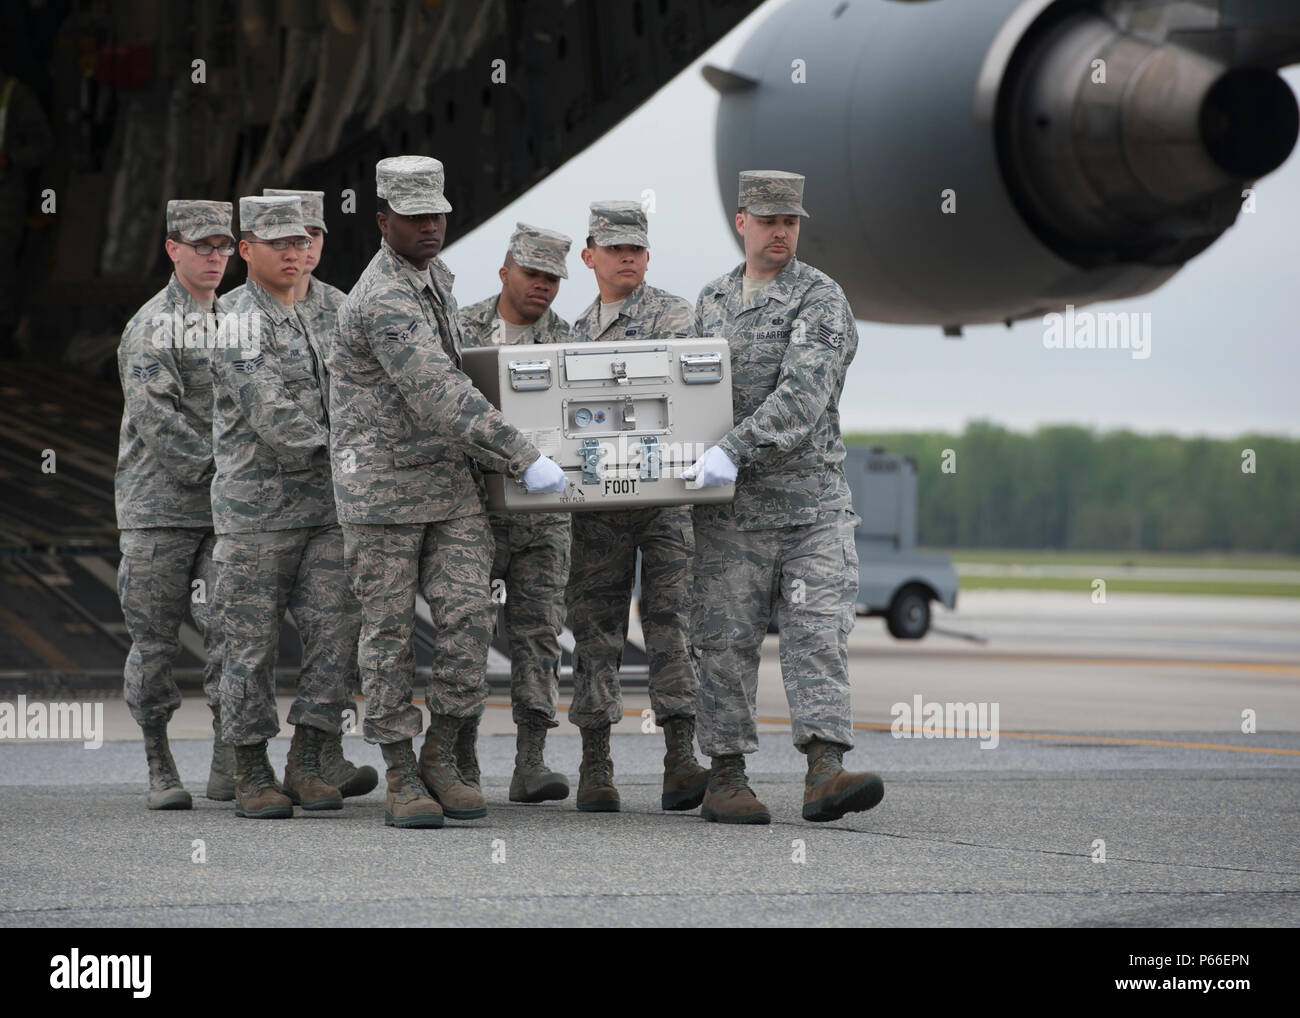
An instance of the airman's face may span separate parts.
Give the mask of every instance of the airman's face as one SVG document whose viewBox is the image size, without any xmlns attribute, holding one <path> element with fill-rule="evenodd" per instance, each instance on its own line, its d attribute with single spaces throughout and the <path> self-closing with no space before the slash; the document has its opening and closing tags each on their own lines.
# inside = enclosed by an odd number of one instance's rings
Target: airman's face
<svg viewBox="0 0 1300 1018">
<path fill-rule="evenodd" d="M 391 211 L 376 214 L 379 227 L 389 245 L 394 251 L 420 268 L 424 268 L 440 251 L 444 241 L 447 222 L 445 213 L 427 214 L 407 216 Z"/>
<path fill-rule="evenodd" d="M 561 277 L 536 269 L 523 266 L 510 259 L 509 264 L 502 267 L 499 272 L 505 296 L 518 315 L 529 322 L 535 321 L 548 309 L 558 293 Z"/>
<path fill-rule="evenodd" d="M 247 264 L 249 276 L 261 285 L 274 289 L 291 289 L 301 277 L 306 252 L 293 247 L 292 241 L 299 238 L 282 238 L 290 242 L 283 251 L 276 250 L 272 242 L 258 239 L 254 241 L 240 240 L 239 251 Z"/>
<path fill-rule="evenodd" d="M 319 263 L 322 254 L 325 241 L 325 231 L 319 227 L 311 226 L 304 227 L 312 238 L 312 247 L 305 252 L 302 270 L 304 274 L 310 274 Z"/>
<path fill-rule="evenodd" d="M 229 257 L 218 251 L 232 243 L 229 237 L 222 235 L 213 235 L 192 243 L 212 246 L 214 250 L 206 255 L 199 255 L 191 244 L 168 240 L 165 245 L 168 254 L 173 263 L 177 277 L 190 292 L 215 290 L 223 277 Z"/>
<path fill-rule="evenodd" d="M 746 209 L 736 215 L 736 228 L 743 238 L 747 264 L 768 271 L 782 269 L 795 256 L 799 234 L 801 217 L 793 215 L 753 216 Z"/>
<path fill-rule="evenodd" d="M 624 297 L 641 284 L 648 268 L 649 256 L 648 248 L 629 244 L 621 244 L 609 246 L 596 245 L 582 250 L 581 257 L 584 263 L 594 271 L 603 294 L 609 292 Z"/>
</svg>

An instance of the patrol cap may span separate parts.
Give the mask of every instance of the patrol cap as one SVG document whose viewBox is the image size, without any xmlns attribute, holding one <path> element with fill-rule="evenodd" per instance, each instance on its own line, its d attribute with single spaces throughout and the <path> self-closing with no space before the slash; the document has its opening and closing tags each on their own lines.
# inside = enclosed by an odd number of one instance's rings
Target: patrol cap
<svg viewBox="0 0 1300 1018">
<path fill-rule="evenodd" d="M 297 196 L 247 196 L 239 198 L 240 226 L 241 231 L 251 232 L 260 240 L 272 240 L 289 237 L 310 237 L 304 226 L 301 201 Z"/>
<path fill-rule="evenodd" d="M 810 216 L 802 206 L 805 176 L 791 172 L 775 170 L 748 170 L 740 172 L 738 206 L 757 216 L 787 215 Z"/>
<path fill-rule="evenodd" d="M 622 244 L 634 245 L 648 248 L 648 227 L 646 214 L 641 204 L 634 201 L 598 201 L 591 204 L 588 232 L 597 246 L 612 246 Z"/>
<path fill-rule="evenodd" d="M 236 239 L 231 229 L 231 224 L 233 205 L 229 202 L 188 199 L 168 200 L 166 211 L 167 234 L 178 233 L 183 240 L 193 243 L 208 237 L 218 235 L 229 237 L 232 241 Z"/>
<path fill-rule="evenodd" d="M 509 242 L 508 251 L 514 261 L 520 265 L 568 279 L 566 259 L 572 243 L 572 239 L 561 233 L 518 222 Z"/>
<path fill-rule="evenodd" d="M 451 212 L 452 208 L 444 196 L 444 166 L 439 160 L 423 156 L 405 155 L 382 159 L 376 165 L 376 192 L 378 197 L 385 199 L 392 210 L 402 215 L 419 215 Z"/>
<path fill-rule="evenodd" d="M 263 188 L 263 196 L 298 196 L 301 201 L 304 226 L 316 227 L 328 232 L 324 219 L 324 191 L 286 189 Z"/>
</svg>

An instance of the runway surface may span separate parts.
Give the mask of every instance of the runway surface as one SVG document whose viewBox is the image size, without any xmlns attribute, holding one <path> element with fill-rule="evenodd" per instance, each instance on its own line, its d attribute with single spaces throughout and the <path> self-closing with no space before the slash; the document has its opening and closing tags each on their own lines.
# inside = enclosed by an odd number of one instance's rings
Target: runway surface
<svg viewBox="0 0 1300 1018">
<path fill-rule="evenodd" d="M 188 698 L 172 725 L 174 752 L 196 807 L 189 813 L 150 813 L 143 808 L 145 754 L 121 701 L 106 702 L 107 741 L 97 750 L 66 743 L 0 743 L 0 924 L 10 926 L 437 925 L 956 925 L 1281 926 L 1300 922 L 1300 635 L 1294 600 L 1116 596 L 1103 606 L 1073 595 L 973 592 L 937 625 L 987 637 L 985 645 L 935 634 L 912 646 L 890 640 L 877 620 L 861 620 L 853 637 L 851 663 L 858 746 L 845 763 L 883 773 L 887 796 L 875 810 L 821 826 L 800 819 L 803 758 L 790 744 L 774 636 L 766 645 L 758 706 L 764 722 L 761 751 L 748 761 L 754 789 L 775 815 L 771 827 L 729 828 L 658 810 L 663 738 L 647 731 L 646 695 L 630 695 L 612 743 L 623 813 L 579 814 L 572 802 L 526 807 L 505 801 L 514 748 L 508 703 L 495 694 L 485 715 L 481 743 L 489 816 L 436 831 L 398 831 L 383 827 L 380 792 L 347 802 L 343 811 L 265 823 L 235 819 L 232 805 L 201 799 L 211 749 L 205 704 Z M 998 703 L 999 739 L 893 737 L 891 706 L 919 695 L 925 702 Z M 580 739 L 563 714 L 547 745 L 548 761 L 576 781 Z M 378 749 L 350 736 L 344 744 L 351 759 L 380 766 Z M 272 744 L 272 761 L 281 768 L 289 741 Z M 1246 710 L 1255 711 L 1256 732 L 1241 731 Z"/>
</svg>

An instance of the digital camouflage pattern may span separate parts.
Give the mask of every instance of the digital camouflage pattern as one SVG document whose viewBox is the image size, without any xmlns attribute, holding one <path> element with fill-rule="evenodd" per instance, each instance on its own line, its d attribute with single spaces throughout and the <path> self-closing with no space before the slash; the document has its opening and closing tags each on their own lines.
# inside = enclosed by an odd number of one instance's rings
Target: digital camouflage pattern
<svg viewBox="0 0 1300 1018">
<path fill-rule="evenodd" d="M 505 627 L 511 650 L 511 695 L 513 719 L 517 725 L 540 724 L 554 728 L 558 698 L 558 677 L 561 654 L 559 642 L 565 619 L 565 586 L 569 571 L 571 546 L 570 513 L 494 513 L 489 515 L 495 550 L 490 573 L 494 585 L 501 580 L 506 599 L 504 607 Z M 463 347 L 491 346 L 499 335 L 498 294 L 458 311 Z M 516 340 L 520 343 L 553 343 L 567 340 L 570 326 L 549 308 Z"/>
<path fill-rule="evenodd" d="M 343 526 L 346 569 L 362 611 L 358 661 L 365 705 L 364 737 L 370 742 L 391 743 L 414 738 L 424 729 L 419 708 L 412 702 L 415 662 L 412 646 L 417 589 L 429 605 L 435 636 L 432 652 L 432 675 L 425 694 L 430 713 L 463 717 L 481 714 L 486 698 L 486 662 L 492 627 L 488 577 L 493 546 L 485 515 L 479 514 L 428 524 L 396 525 L 347 524 Z"/>
<path fill-rule="evenodd" d="M 574 513 L 572 562 L 566 594 L 570 625 L 574 633 L 574 697 L 569 719 L 582 728 L 598 728 L 621 718 L 621 692 L 617 676 L 625 643 L 638 547 L 642 557 L 641 617 L 649 663 L 649 691 L 658 724 L 670 717 L 694 715 L 698 680 L 688 647 L 690 568 L 693 541 L 689 507 Z M 683 299 L 643 283 L 628 295 L 617 318 L 599 332 L 599 296 L 573 324 L 571 339 L 578 341 L 648 341 L 695 336 L 690 304 Z"/>
<path fill-rule="evenodd" d="M 460 336 L 450 273 L 438 258 L 420 274 L 384 243 L 339 309 L 339 328 L 330 359 L 331 446 L 338 517 L 343 523 L 396 524 L 434 522 L 483 512 L 467 455 L 518 480 L 540 454 L 477 390 L 459 368 Z"/>
<path fill-rule="evenodd" d="M 181 650 L 179 631 L 188 611 L 203 638 L 206 655 L 202 682 L 209 704 L 217 704 L 222 657 L 222 631 L 215 605 L 216 576 L 213 559 L 215 537 L 211 528 L 153 527 L 123 530 L 120 536 L 121 561 L 119 565 L 117 587 L 127 632 L 132 641 L 124 671 L 124 700 L 139 725 L 165 723 L 181 703 L 181 694 L 172 674 L 172 665 Z"/>
<path fill-rule="evenodd" d="M 286 610 L 290 611 L 304 647 L 296 697 L 287 718 L 291 725 L 304 724 L 332 733 L 339 732 L 343 708 L 350 701 L 346 684 L 356 670 L 360 614 L 344 569 L 344 541 L 338 524 L 218 536 L 214 556 L 217 566 L 217 599 L 226 651 L 220 686 L 222 738 L 237 746 L 254 745 L 279 734 L 275 694 L 275 666 L 281 626 Z"/>
<path fill-rule="evenodd" d="M 212 443 L 213 389 L 210 359 L 222 351 L 184 344 L 184 316 L 208 314 L 173 274 L 166 287 L 153 297 L 127 322 L 118 349 L 118 365 L 124 400 L 115 482 L 116 522 L 121 530 L 152 527 L 211 528 L 213 524 L 210 487 L 214 466 Z M 214 305 L 215 314 L 229 310 L 219 299 Z"/>
<path fill-rule="evenodd" d="M 618 722 L 622 716 L 622 698 L 618 673 L 627 636 L 638 549 L 641 553 L 640 615 L 649 667 L 649 694 L 657 725 L 673 717 L 694 716 L 700 683 L 689 651 L 690 571 L 693 543 L 689 506 L 573 514 L 573 550 L 567 590 L 568 621 L 574 635 L 574 695 L 568 718 L 580 728 L 598 728 Z"/>
<path fill-rule="evenodd" d="M 796 215 L 805 217 L 809 215 L 802 204 L 805 179 L 803 175 L 783 171 L 761 170 L 749 170 L 740 172 L 739 181 L 738 206 L 749 211 L 753 216 Z"/>
<path fill-rule="evenodd" d="M 594 202 L 590 205 L 588 233 L 597 246 L 611 246 L 626 244 L 649 248 L 647 215 L 639 202 L 611 200 Z"/>
<path fill-rule="evenodd" d="M 512 717 L 517 725 L 539 724 L 555 728 L 561 651 L 559 640 L 565 622 L 565 588 L 570 569 L 571 535 L 569 514 L 519 514 L 514 519 L 498 513 L 491 516 L 494 555 L 489 575 L 494 587 L 504 594 L 504 624 L 510 648 Z"/>
<path fill-rule="evenodd" d="M 263 188 L 263 195 L 270 197 L 290 197 L 295 196 L 300 199 L 303 222 L 305 226 L 316 227 L 328 233 L 324 218 L 324 191 L 268 188 Z"/>
<path fill-rule="evenodd" d="M 775 606 L 779 631 L 782 676 L 792 720 L 792 739 L 800 749 L 812 738 L 853 746 L 847 640 L 854 623 L 854 606 L 858 584 L 857 557 L 853 534 L 856 517 L 849 510 L 829 511 L 816 523 L 794 527 L 745 531 L 711 524 L 711 507 L 695 507 L 696 549 L 691 639 L 700 656 L 699 737 L 702 752 L 713 757 L 758 751 L 755 700 L 762 643 Z"/>
<path fill-rule="evenodd" d="M 312 333 L 294 308 L 286 307 L 254 280 L 249 280 L 226 308 L 241 315 L 256 316 L 256 352 L 235 348 L 211 352 L 215 395 L 213 433 L 216 473 L 212 486 L 212 512 L 217 533 L 245 533 L 321 526 L 336 522 L 328 449 L 330 435 L 326 404 L 329 387 L 322 338 Z"/>
<path fill-rule="evenodd" d="M 304 225 L 301 200 L 296 196 L 248 196 L 239 198 L 240 232 L 251 232 L 261 240 L 272 240 L 284 238 L 309 237 Z"/>
<path fill-rule="evenodd" d="M 716 508 L 716 519 L 743 531 L 812 524 L 825 510 L 851 509 L 851 496 L 843 468 L 845 452 L 840 430 L 838 405 L 848 367 L 857 349 L 857 333 L 852 311 L 840 286 L 820 271 L 793 258 L 776 277 L 744 304 L 742 290 L 743 264 L 702 288 L 693 323 L 699 335 L 725 337 L 730 347 L 735 427 L 717 443 L 738 468 L 735 501 Z"/>
<path fill-rule="evenodd" d="M 168 234 L 178 233 L 184 241 L 198 242 L 212 236 L 222 235 L 235 240 L 231 227 L 233 207 L 230 202 L 190 199 L 174 199 L 168 201 L 166 209 L 166 226 Z"/>
<path fill-rule="evenodd" d="M 324 353 L 324 361 L 328 366 L 328 359 L 337 332 L 338 310 L 347 296 L 346 292 L 312 276 L 306 296 L 295 305 L 311 333 L 318 340 L 318 344 Z"/>
<path fill-rule="evenodd" d="M 408 216 L 452 212 L 452 207 L 443 194 L 445 183 L 443 163 L 431 157 L 406 155 L 382 159 L 376 165 L 376 196 L 385 199 L 394 212 Z"/>
<path fill-rule="evenodd" d="M 744 264 L 704 287 L 697 304 L 695 323 L 701 334 L 725 336 L 731 349 L 734 427 L 718 444 L 739 468 L 733 503 L 694 507 L 696 557 L 692 641 L 699 656 L 701 686 L 699 723 L 701 748 L 713 757 L 757 750 L 755 703 L 760 647 L 775 602 L 780 632 L 780 653 L 795 746 L 803 748 L 812 737 L 851 747 L 852 723 L 847 672 L 847 639 L 853 625 L 858 574 L 850 493 L 843 470 L 844 448 L 840 433 L 838 403 L 858 339 L 851 309 L 839 285 L 819 271 L 793 259 L 746 303 L 741 292 Z"/>
<path fill-rule="evenodd" d="M 508 251 L 515 262 L 523 266 L 568 279 L 566 261 L 572 242 L 568 235 L 518 222 L 508 244 Z"/>
</svg>

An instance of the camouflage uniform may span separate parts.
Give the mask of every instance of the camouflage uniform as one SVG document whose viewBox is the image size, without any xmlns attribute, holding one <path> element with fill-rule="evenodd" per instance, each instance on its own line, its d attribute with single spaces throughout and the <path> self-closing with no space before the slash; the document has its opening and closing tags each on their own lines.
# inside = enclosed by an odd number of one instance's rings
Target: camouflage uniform
<svg viewBox="0 0 1300 1018">
<path fill-rule="evenodd" d="M 347 295 L 345 292 L 312 275 L 306 296 L 298 303 L 297 309 L 304 319 L 311 333 L 321 338 L 327 349 L 332 344 L 337 325 L 337 312 Z M 302 204 L 303 220 L 305 226 L 318 228 L 329 233 L 324 218 L 324 191 L 264 188 L 262 193 L 266 196 L 299 197 Z"/>
<path fill-rule="evenodd" d="M 215 384 L 214 445 L 217 471 L 211 494 L 217 535 L 218 597 L 227 652 L 221 683 L 221 713 L 224 739 L 236 746 L 255 746 L 279 734 L 274 675 L 280 628 L 287 607 L 292 613 L 303 642 L 303 662 L 288 722 L 337 734 L 346 697 L 346 677 L 355 667 L 360 615 L 343 567 L 343 539 L 335 512 L 328 456 L 329 427 L 324 339 L 310 330 L 294 307 L 287 307 L 250 278 L 229 310 L 258 317 L 256 349 L 229 349 L 212 360 Z M 306 235 L 297 198 L 241 198 L 241 227 L 266 240 Z"/>
<path fill-rule="evenodd" d="M 842 289 L 824 273 L 793 259 L 746 304 L 742 297 L 743 264 L 703 287 L 696 307 L 695 326 L 700 335 L 723 335 L 730 343 L 735 427 L 717 444 L 738 468 L 735 501 L 729 504 L 694 507 L 697 548 L 692 640 L 701 662 L 700 731 L 701 748 L 713 758 L 757 751 L 755 701 L 761 645 L 775 604 L 779 625 L 782 674 L 791 713 L 794 745 L 802 749 L 813 739 L 853 746 L 846 642 L 853 625 L 858 575 L 853 531 L 856 521 L 844 472 L 838 403 L 858 340 L 853 315 Z M 756 185 L 742 180 L 741 204 L 757 216 L 802 211 L 802 177 L 798 177 L 798 195 L 784 193 L 794 175 L 753 170 Z M 779 194 L 764 194 L 763 181 Z"/>
<path fill-rule="evenodd" d="M 490 513 L 495 552 L 489 576 L 505 582 L 505 625 L 511 652 L 511 699 L 515 724 L 538 723 L 555 728 L 561 648 L 558 641 L 564 625 L 564 593 L 570 565 L 571 517 L 566 513 Z M 462 347 L 488 346 L 505 341 L 498 314 L 498 294 L 458 311 Z M 515 341 L 519 343 L 557 343 L 569 339 L 569 325 L 549 308 Z M 567 278 L 562 261 L 556 266 L 550 258 L 538 258 L 517 230 L 509 250 L 518 263 Z"/>
<path fill-rule="evenodd" d="M 460 339 L 450 270 L 436 257 L 422 273 L 384 242 L 339 309 L 339 330 L 330 360 L 331 453 L 338 515 L 344 531 L 347 572 L 362 606 L 359 662 L 366 707 L 364 735 L 370 742 L 401 743 L 422 731 L 421 712 L 412 702 L 414 663 L 412 640 L 417 590 L 425 596 L 436 632 L 432 676 L 425 698 L 431 714 L 464 718 L 481 714 L 486 695 L 486 661 L 492 625 L 489 579 L 492 552 L 491 533 L 467 455 L 519 479 L 540 454 L 475 388 L 459 368 Z M 377 191 L 399 215 L 451 210 L 442 195 L 442 164 L 422 157 L 395 157 L 377 164 Z"/>
<path fill-rule="evenodd" d="M 193 345 L 194 336 L 211 334 L 201 327 L 191 332 L 191 346 L 185 348 L 185 316 L 208 314 L 173 274 L 166 287 L 141 308 L 126 325 L 117 354 L 124 404 L 115 481 L 116 510 L 122 556 L 118 573 L 118 589 L 127 630 L 132 640 L 124 672 L 124 699 L 138 724 L 165 723 L 182 701 L 171 666 L 180 649 L 178 634 L 188 608 L 205 643 L 204 688 L 210 704 L 216 705 L 222 655 L 220 626 L 215 609 L 214 541 L 210 489 L 213 468 L 212 437 L 213 393 L 209 362 L 215 351 Z M 206 201 L 170 201 L 167 210 L 167 230 L 194 242 L 218 234 L 230 236 L 230 203 Z M 225 309 L 214 301 L 213 314 Z"/>
<path fill-rule="evenodd" d="M 642 559 L 641 618 L 649 664 L 649 695 L 658 725 L 673 717 L 694 717 L 699 681 L 688 648 L 690 562 L 693 552 L 692 521 L 687 506 L 633 510 L 595 511 L 573 514 L 573 558 L 567 590 L 569 621 L 574 633 L 574 694 L 569 718 L 578 727 L 596 729 L 617 723 L 622 718 L 622 699 L 618 673 L 626 640 L 638 549 Z M 574 322 L 571 338 L 576 341 L 648 341 L 696 336 L 689 302 L 643 282 L 627 296 L 617 318 L 602 331 L 599 326 L 600 296 Z M 648 246 L 644 216 L 639 209 L 624 223 L 619 218 L 618 207 L 628 203 L 597 203 L 593 206 L 592 227 L 595 243 L 607 246 L 624 243 Z"/>
</svg>

